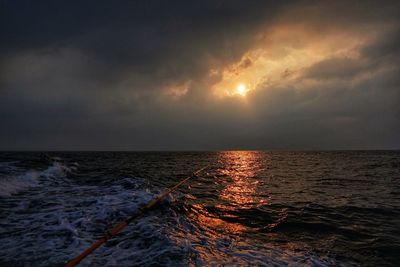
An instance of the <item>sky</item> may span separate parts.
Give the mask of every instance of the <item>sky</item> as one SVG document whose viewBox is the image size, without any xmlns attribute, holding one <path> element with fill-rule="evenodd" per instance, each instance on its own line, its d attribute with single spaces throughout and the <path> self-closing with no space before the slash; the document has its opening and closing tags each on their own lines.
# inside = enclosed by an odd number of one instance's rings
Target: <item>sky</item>
<svg viewBox="0 0 400 267">
<path fill-rule="evenodd" d="M 219 0 L 186 1 L 52 1 L 0 0 L 0 150 L 220 150 L 253 149 L 271 150 L 400 149 L 400 1 L 225 1 Z"/>
</svg>

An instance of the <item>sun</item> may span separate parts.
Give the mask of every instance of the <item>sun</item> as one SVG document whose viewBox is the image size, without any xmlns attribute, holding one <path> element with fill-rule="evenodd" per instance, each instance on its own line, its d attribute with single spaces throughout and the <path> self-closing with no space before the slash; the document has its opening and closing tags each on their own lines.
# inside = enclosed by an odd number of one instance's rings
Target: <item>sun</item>
<svg viewBox="0 0 400 267">
<path fill-rule="evenodd" d="M 241 83 L 242 84 L 239 84 L 236 88 L 236 93 L 242 96 L 245 96 L 247 92 L 247 90 L 246 85 Z"/>
</svg>

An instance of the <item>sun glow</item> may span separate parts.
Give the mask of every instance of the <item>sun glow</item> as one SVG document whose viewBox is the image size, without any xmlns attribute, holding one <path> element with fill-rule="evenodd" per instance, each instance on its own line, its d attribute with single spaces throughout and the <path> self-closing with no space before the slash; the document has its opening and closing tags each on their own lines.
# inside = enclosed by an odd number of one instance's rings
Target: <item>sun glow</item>
<svg viewBox="0 0 400 267">
<path fill-rule="evenodd" d="M 357 49 L 368 37 L 351 34 L 347 32 L 336 32 L 325 38 L 319 38 L 317 34 L 301 26 L 292 25 L 288 25 L 271 29 L 268 33 L 262 34 L 255 41 L 254 45 L 246 52 L 242 56 L 239 60 L 230 64 L 211 69 L 209 74 L 212 80 L 217 82 L 212 87 L 215 95 L 220 98 L 241 96 L 244 100 L 252 92 L 258 90 L 266 90 L 269 88 L 290 87 L 299 81 L 307 68 L 320 61 L 331 58 L 340 57 L 338 58 L 348 57 L 353 58 L 358 56 Z"/>
<path fill-rule="evenodd" d="M 236 88 L 236 93 L 240 95 L 245 96 L 247 92 L 247 90 L 246 85 L 242 84 L 239 84 Z"/>
</svg>

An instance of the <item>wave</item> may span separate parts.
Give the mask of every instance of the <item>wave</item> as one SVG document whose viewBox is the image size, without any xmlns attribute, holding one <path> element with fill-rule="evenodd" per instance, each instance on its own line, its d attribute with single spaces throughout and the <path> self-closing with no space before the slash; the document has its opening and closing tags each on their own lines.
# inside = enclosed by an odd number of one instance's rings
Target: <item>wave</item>
<svg viewBox="0 0 400 267">
<path fill-rule="evenodd" d="M 132 177 L 121 178 L 106 185 L 77 185 L 71 182 L 67 183 L 52 183 L 52 179 L 65 177 L 71 169 L 65 165 L 53 164 L 38 175 L 38 179 L 44 179 L 42 190 L 33 190 L 29 192 L 29 196 L 21 198 L 18 205 L 13 201 L 9 202 L 6 215 L 0 222 L 4 227 L 4 231 L 0 229 L 0 266 L 14 265 L 16 261 L 20 261 L 27 265 L 55 266 L 63 264 L 73 256 L 82 251 L 99 238 L 110 228 L 130 215 L 138 211 L 140 207 L 156 196 L 161 191 L 157 188 L 148 188 L 144 179 Z M 160 251 L 160 244 L 156 243 L 149 248 L 143 248 L 147 238 L 154 240 L 160 239 L 163 235 L 159 233 L 159 227 L 152 225 L 154 221 L 158 220 L 159 212 L 136 221 L 127 227 L 127 231 L 120 235 L 123 241 L 106 250 L 118 255 L 109 257 L 100 249 L 94 253 L 102 257 L 88 258 L 82 266 L 103 265 L 104 261 L 109 263 L 116 260 L 120 261 L 128 257 L 132 257 L 132 251 L 152 251 L 158 255 L 164 254 Z M 29 248 L 25 244 L 31 244 L 38 253 L 31 257 Z M 139 239 L 133 242 L 129 235 L 133 235 Z M 109 241 L 109 246 L 114 241 Z"/>
<path fill-rule="evenodd" d="M 8 177 L 1 180 L 0 181 L 0 186 L 1 190 L 0 192 L 0 196 L 4 197 L 12 195 L 27 189 L 33 187 L 37 186 L 39 183 L 38 179 L 39 175 L 38 172 L 34 171 L 29 171 L 25 173 L 24 174 L 13 177 Z"/>
<path fill-rule="evenodd" d="M 40 185 L 41 180 L 65 178 L 69 172 L 70 174 L 77 169 L 77 165 L 67 166 L 59 162 L 55 161 L 43 171 L 29 170 L 24 173 L 15 175 L 9 175 L 0 179 L 0 197 L 5 197 L 22 192 L 26 190 Z M 9 169 L 16 170 L 20 169 L 17 167 L 13 167 L 8 163 L 3 165 Z"/>
<path fill-rule="evenodd" d="M 159 194 L 162 188 L 149 186 L 144 179 L 133 177 L 107 178 L 108 182 L 102 185 L 79 185 L 72 183 L 52 183 L 53 179 L 63 179 L 73 168 L 55 163 L 36 175 L 43 184 L 43 190 L 32 190 L 28 198 L 23 197 L 19 206 L 9 210 L 6 220 L 0 222 L 4 227 L 4 232 L 0 231 L 0 265 L 9 266 L 19 261 L 27 265 L 55 266 L 62 265 L 92 244 L 114 225 L 137 211 L 143 205 Z M 233 223 L 218 218 L 215 209 L 208 210 L 206 206 L 187 203 L 186 195 L 178 195 L 184 203 L 168 196 L 158 207 L 132 223 L 121 233 L 82 262 L 82 266 L 147 266 L 163 264 L 173 266 L 202 265 L 237 265 L 284 266 L 290 265 L 317 266 L 338 265 L 331 259 L 320 259 L 310 252 L 300 252 L 266 243 L 261 238 L 256 247 L 248 240 L 237 241 L 237 235 L 246 235 L 247 230 L 240 226 L 240 221 Z M 36 251 L 33 257 L 31 252 L 33 246 Z M 226 227 L 226 232 L 220 229 Z"/>
</svg>

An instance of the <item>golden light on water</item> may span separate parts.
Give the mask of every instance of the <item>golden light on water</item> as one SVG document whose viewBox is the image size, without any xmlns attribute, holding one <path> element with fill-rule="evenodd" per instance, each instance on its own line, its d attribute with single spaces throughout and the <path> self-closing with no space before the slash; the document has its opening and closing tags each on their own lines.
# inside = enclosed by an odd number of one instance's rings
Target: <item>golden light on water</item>
<svg viewBox="0 0 400 267">
<path fill-rule="evenodd" d="M 238 233 L 242 232 L 246 230 L 246 227 L 238 223 L 231 223 L 216 217 L 212 215 L 208 212 L 206 210 L 202 205 L 196 204 L 194 206 L 193 204 L 193 209 L 197 209 L 196 220 L 198 221 L 199 225 L 206 227 L 209 232 L 210 236 L 217 237 L 216 233 L 212 232 L 216 230 L 222 231 L 226 231 L 230 233 Z"/>
<path fill-rule="evenodd" d="M 218 216 L 211 214 L 209 210 L 202 204 L 193 204 L 191 208 L 195 211 L 190 217 L 196 221 L 198 225 L 205 228 L 211 238 L 218 238 L 220 233 L 224 233 L 237 234 L 249 230 L 246 226 L 234 221 L 241 210 L 257 207 L 268 204 L 269 200 L 265 193 L 260 195 L 259 189 L 260 181 L 257 176 L 258 172 L 263 171 L 263 166 L 262 155 L 256 151 L 226 151 L 218 153 L 218 159 L 220 166 L 216 174 L 218 178 L 212 177 L 217 187 L 216 196 L 218 199 L 214 207 L 220 212 Z"/>
<path fill-rule="evenodd" d="M 221 192 L 219 198 L 225 201 L 227 205 L 220 205 L 220 208 L 231 209 L 232 207 L 247 208 L 266 204 L 269 200 L 258 197 L 257 189 L 260 181 L 256 177 L 258 171 L 262 169 L 261 163 L 259 157 L 259 152 L 253 151 L 230 151 L 226 152 L 222 152 L 220 156 L 220 161 L 224 164 L 225 168 L 221 171 L 231 179 L 231 181 Z"/>
<path fill-rule="evenodd" d="M 218 164 L 215 169 L 206 174 L 197 186 L 202 189 L 202 182 L 208 185 L 207 192 L 203 192 L 203 198 L 200 202 L 195 198 L 190 198 L 193 202 L 189 207 L 188 217 L 194 222 L 196 226 L 202 233 L 201 238 L 205 237 L 208 238 L 208 244 L 218 244 L 227 237 L 235 237 L 240 236 L 255 230 L 259 226 L 243 223 L 243 218 L 249 214 L 256 212 L 262 213 L 265 205 L 270 205 L 270 199 L 265 182 L 265 167 L 269 162 L 270 158 L 266 157 L 265 153 L 256 151 L 224 151 L 217 154 L 218 160 Z M 197 247 L 200 256 L 205 262 L 218 261 L 222 261 L 225 256 L 217 251 L 210 251 L 208 246 L 201 245 Z M 171 237 L 176 243 L 185 244 L 189 241 L 198 244 L 204 242 L 198 235 L 183 233 L 179 236 L 175 235 Z M 286 215 L 283 211 L 278 219 L 268 221 L 269 215 L 266 218 L 265 224 L 260 225 L 263 228 L 273 228 L 286 219 Z M 210 197 L 214 199 L 210 202 Z M 212 185 L 210 189 L 210 182 Z"/>
</svg>

